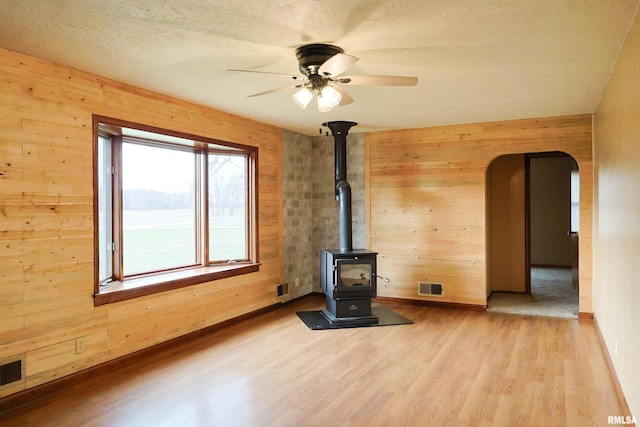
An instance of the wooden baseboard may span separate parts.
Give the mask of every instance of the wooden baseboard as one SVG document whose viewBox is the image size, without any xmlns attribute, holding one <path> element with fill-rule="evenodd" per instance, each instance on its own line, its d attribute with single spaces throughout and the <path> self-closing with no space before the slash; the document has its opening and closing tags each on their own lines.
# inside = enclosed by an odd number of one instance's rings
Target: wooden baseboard
<svg viewBox="0 0 640 427">
<path fill-rule="evenodd" d="M 594 320 L 594 316 L 593 313 L 584 312 L 580 312 L 579 311 L 578 316 L 579 319 Z"/>
<path fill-rule="evenodd" d="M 525 291 L 516 291 L 498 290 L 492 290 L 490 295 L 489 295 L 488 299 L 496 293 L 508 294 L 517 295 L 530 295 L 530 293 L 528 293 Z"/>
<path fill-rule="evenodd" d="M 570 265 L 560 265 L 540 264 L 532 264 L 531 267 L 534 268 L 551 268 L 566 269 L 570 269 L 573 267 Z"/>
<path fill-rule="evenodd" d="M 379 303 L 389 303 L 422 306 L 431 306 L 445 308 L 458 309 L 476 311 L 486 311 L 486 305 L 481 305 L 447 302 L 443 301 L 421 300 L 407 299 L 403 298 L 383 297 L 378 297 L 372 299 L 372 302 Z"/>
<path fill-rule="evenodd" d="M 442 301 L 422 300 L 408 299 L 404 298 L 386 297 L 379 296 L 372 299 L 372 303 L 391 304 L 413 305 L 418 306 L 429 306 L 476 311 L 486 311 L 486 305 L 479 305 L 459 303 L 447 302 Z M 325 294 L 321 292 L 313 292 L 309 294 L 305 297 L 318 297 L 323 299 L 327 298 Z"/>
<path fill-rule="evenodd" d="M 0 411 L 4 410 L 23 402 L 49 394 L 59 388 L 68 387 L 73 384 L 90 378 L 98 374 L 116 369 L 131 363 L 135 360 L 147 357 L 154 353 L 177 346 L 212 333 L 221 329 L 275 310 L 281 307 L 314 295 L 308 294 L 292 300 L 267 306 L 245 314 L 190 333 L 120 357 L 83 370 L 19 392 L 0 398 Z"/>
<path fill-rule="evenodd" d="M 621 415 L 625 417 L 632 417 L 633 415 L 630 410 L 622 389 L 617 375 L 609 352 L 605 341 L 596 318 L 591 313 L 591 317 L 594 321 L 596 332 L 600 346 L 604 354 L 607 367 L 614 384 L 615 392 L 622 407 L 623 414 L 610 414 L 613 415 Z"/>
</svg>

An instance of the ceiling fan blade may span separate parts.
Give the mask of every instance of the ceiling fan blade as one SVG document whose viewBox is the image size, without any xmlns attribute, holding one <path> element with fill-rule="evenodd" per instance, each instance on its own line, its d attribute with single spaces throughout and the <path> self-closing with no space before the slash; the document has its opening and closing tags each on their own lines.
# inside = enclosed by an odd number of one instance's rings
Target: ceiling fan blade
<svg viewBox="0 0 640 427">
<path fill-rule="evenodd" d="M 234 69 L 227 69 L 227 71 L 237 72 L 254 73 L 255 73 L 280 76 L 291 78 L 295 80 L 304 80 L 305 78 L 304 76 L 300 75 L 294 75 L 282 73 L 278 73 L 263 71 L 250 70 Z"/>
<path fill-rule="evenodd" d="M 338 53 L 327 60 L 321 65 L 318 71 L 319 74 L 325 76 L 337 76 L 345 71 L 360 59 L 356 57 L 342 53 Z"/>
<path fill-rule="evenodd" d="M 333 84 L 332 87 L 334 87 L 341 95 L 341 100 L 339 104 L 341 106 L 348 105 L 355 101 L 353 99 L 346 90 L 339 85 L 337 84 Z"/>
<path fill-rule="evenodd" d="M 354 76 L 346 76 L 336 79 L 337 82 L 345 84 L 355 85 L 378 86 L 414 86 L 418 83 L 418 79 L 415 77 L 395 76 L 377 75 L 356 75 Z"/>
<path fill-rule="evenodd" d="M 254 94 L 250 95 L 247 96 L 250 97 L 255 97 L 269 94 L 277 92 L 283 91 L 294 88 L 299 88 L 303 86 L 302 82 L 299 84 L 291 85 L 274 89 Z"/>
</svg>

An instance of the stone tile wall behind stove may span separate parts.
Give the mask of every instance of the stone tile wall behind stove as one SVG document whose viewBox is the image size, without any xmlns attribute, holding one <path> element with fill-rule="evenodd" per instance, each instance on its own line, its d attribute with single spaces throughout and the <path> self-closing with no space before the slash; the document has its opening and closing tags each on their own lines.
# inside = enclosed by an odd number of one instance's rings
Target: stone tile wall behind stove
<svg viewBox="0 0 640 427">
<path fill-rule="evenodd" d="M 334 140 L 332 135 L 312 137 L 285 130 L 283 130 L 283 191 L 284 263 L 284 281 L 289 283 L 289 298 L 294 298 L 313 292 L 320 292 L 319 261 L 319 250 L 325 248 L 337 248 L 339 244 L 338 223 L 338 205 L 335 198 Z M 347 139 L 347 178 L 352 188 L 353 244 L 355 248 L 365 248 L 366 241 L 365 212 L 364 134 L 348 134 Z M 297 278 L 299 286 L 295 286 Z"/>
<path fill-rule="evenodd" d="M 283 130 L 283 139 L 282 161 L 283 167 L 283 212 L 284 274 L 284 281 L 289 284 L 289 298 L 295 298 L 310 293 L 314 288 L 312 281 L 312 268 L 315 267 L 313 245 L 313 188 L 312 177 L 313 173 L 312 144 L 312 138 L 292 131 Z M 295 287 L 297 278 L 299 286 Z"/>
</svg>

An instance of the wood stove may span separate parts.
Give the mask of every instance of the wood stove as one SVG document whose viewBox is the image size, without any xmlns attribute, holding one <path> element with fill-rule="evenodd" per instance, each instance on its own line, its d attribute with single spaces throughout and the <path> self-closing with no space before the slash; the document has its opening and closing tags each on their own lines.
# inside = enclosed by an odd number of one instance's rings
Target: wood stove
<svg viewBox="0 0 640 427">
<path fill-rule="evenodd" d="M 335 142 L 335 171 L 336 197 L 339 203 L 340 249 L 324 249 L 320 251 L 321 271 L 321 287 L 326 296 L 326 309 L 321 312 L 331 324 L 352 325 L 374 324 L 378 322 L 378 318 L 372 315 L 371 306 L 371 299 L 377 296 L 377 280 L 376 261 L 377 253 L 364 249 L 353 249 L 352 238 L 351 190 L 347 181 L 346 164 L 346 137 L 350 128 L 358 123 L 341 121 L 335 121 L 322 124 L 331 129 Z"/>
<path fill-rule="evenodd" d="M 321 250 L 321 283 L 322 289 L 326 296 L 326 308 L 323 313 L 331 323 L 344 322 L 357 324 L 368 323 L 376 323 L 378 319 L 371 312 L 371 299 L 377 296 L 376 259 L 377 253 L 361 249 L 344 252 L 340 250 Z"/>
</svg>

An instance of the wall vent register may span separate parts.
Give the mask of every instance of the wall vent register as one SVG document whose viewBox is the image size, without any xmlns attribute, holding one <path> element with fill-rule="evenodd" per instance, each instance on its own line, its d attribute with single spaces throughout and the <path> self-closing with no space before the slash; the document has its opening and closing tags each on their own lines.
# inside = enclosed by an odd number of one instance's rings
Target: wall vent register
<svg viewBox="0 0 640 427">
<path fill-rule="evenodd" d="M 442 296 L 443 290 L 442 284 L 436 283 L 422 282 L 418 282 L 418 295 L 431 296 Z"/>
<path fill-rule="evenodd" d="M 0 360 L 0 389 L 9 388 L 24 382 L 24 354 Z"/>
</svg>

